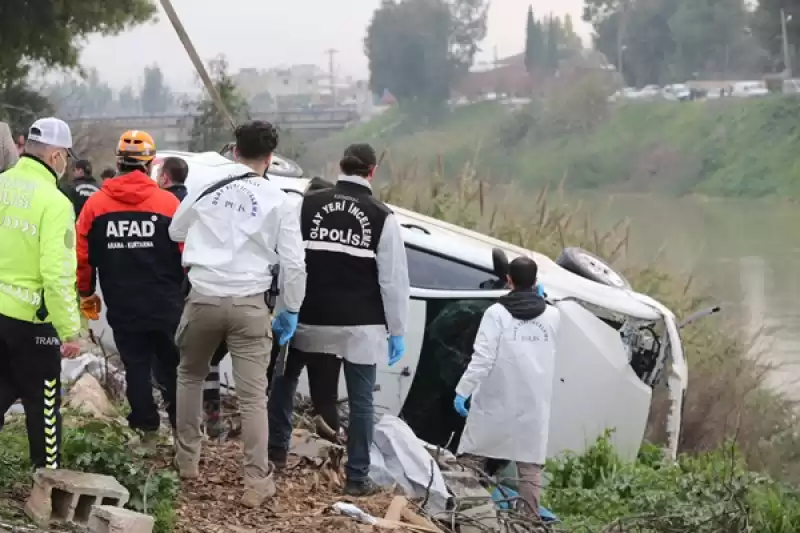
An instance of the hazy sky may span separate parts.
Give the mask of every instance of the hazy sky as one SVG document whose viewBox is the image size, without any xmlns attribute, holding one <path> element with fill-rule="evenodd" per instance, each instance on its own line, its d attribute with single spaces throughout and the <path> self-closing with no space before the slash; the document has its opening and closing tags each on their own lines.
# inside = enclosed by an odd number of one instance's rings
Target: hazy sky
<svg viewBox="0 0 800 533">
<path fill-rule="evenodd" d="M 328 59 L 325 51 L 331 47 L 339 50 L 336 60 L 337 71 L 364 78 L 368 73 L 362 44 L 366 28 L 380 0 L 172 0 L 202 59 L 208 59 L 224 53 L 234 68 L 249 67 L 265 68 L 296 63 L 315 63 L 327 69 Z M 148 64 L 159 63 L 171 84 L 177 89 L 184 90 L 194 87 L 192 67 L 166 16 L 161 14 L 158 23 L 141 27 L 119 37 L 90 39 L 83 56 L 84 65 L 99 68 L 102 77 L 118 88 L 130 83 L 137 84 L 143 68 Z M 483 43 L 484 57 L 490 57 L 495 46 L 501 57 L 520 52 L 524 46 L 524 29 L 528 4 L 532 4 L 538 15 L 572 13 L 578 31 L 585 36 L 589 33 L 579 19 L 583 0 L 492 0 L 488 37 Z"/>
</svg>

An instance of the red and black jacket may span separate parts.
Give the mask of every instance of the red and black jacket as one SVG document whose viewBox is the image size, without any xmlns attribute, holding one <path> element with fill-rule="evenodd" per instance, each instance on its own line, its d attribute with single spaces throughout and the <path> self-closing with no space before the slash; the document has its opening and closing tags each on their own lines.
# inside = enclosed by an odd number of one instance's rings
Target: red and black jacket
<svg viewBox="0 0 800 533">
<path fill-rule="evenodd" d="M 184 300 L 181 288 L 184 275 L 181 263 L 181 247 L 169 238 L 168 228 L 180 202 L 172 193 L 160 189 L 154 181 L 143 172 L 136 171 L 104 181 L 101 191 L 89 197 L 83 208 L 77 224 L 78 288 L 82 297 L 95 293 L 95 279 L 98 271 L 109 325 L 115 330 L 144 331 L 169 329 L 174 330 L 181 316 Z"/>
</svg>

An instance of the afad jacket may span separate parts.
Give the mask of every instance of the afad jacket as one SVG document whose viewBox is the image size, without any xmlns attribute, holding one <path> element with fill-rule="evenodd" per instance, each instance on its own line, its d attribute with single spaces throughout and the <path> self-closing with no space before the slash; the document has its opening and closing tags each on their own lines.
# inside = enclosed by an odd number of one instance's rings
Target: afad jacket
<svg viewBox="0 0 800 533">
<path fill-rule="evenodd" d="M 52 323 L 61 341 L 77 337 L 80 331 L 80 318 L 75 290 L 76 268 L 75 239 L 75 222 L 72 203 L 58 190 L 54 171 L 37 158 L 25 154 L 15 166 L 0 175 L 0 298 L 0 314 L 12 318 L 33 323 Z"/>
<path fill-rule="evenodd" d="M 183 306 L 182 284 L 184 276 L 181 264 L 181 247 L 169 238 L 169 226 L 180 202 L 172 193 L 161 189 L 146 173 L 135 171 L 105 181 L 101 190 L 90 197 L 84 206 L 78 221 L 78 290 L 84 297 L 94 293 L 98 273 L 109 324 L 114 330 L 151 331 L 175 330 L 181 315 Z"/>
</svg>

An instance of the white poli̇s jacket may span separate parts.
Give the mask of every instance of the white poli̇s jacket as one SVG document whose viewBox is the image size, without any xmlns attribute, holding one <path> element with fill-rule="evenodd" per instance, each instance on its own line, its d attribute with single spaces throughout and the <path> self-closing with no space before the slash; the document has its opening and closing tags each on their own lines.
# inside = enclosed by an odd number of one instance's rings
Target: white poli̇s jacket
<svg viewBox="0 0 800 533">
<path fill-rule="evenodd" d="M 480 456 L 543 465 L 546 459 L 556 352 L 556 340 L 560 319 L 559 311 L 539 300 L 535 318 L 527 319 L 516 318 L 502 302 L 495 304 L 485 312 L 476 337 L 472 359 L 456 389 L 457 394 L 472 398 L 465 429 L 460 442 L 459 453 L 468 453 Z"/>
</svg>

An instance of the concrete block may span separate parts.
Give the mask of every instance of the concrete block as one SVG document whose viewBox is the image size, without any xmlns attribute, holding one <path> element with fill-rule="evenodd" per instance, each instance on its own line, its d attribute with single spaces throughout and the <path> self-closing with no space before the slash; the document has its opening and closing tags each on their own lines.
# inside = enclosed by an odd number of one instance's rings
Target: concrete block
<svg viewBox="0 0 800 533">
<path fill-rule="evenodd" d="M 336 444 L 312 434 L 305 430 L 294 430 L 291 439 L 289 452 L 294 455 L 310 459 L 327 459 L 343 455 L 346 449 L 343 446 Z"/>
<path fill-rule="evenodd" d="M 154 525 L 154 518 L 150 516 L 118 507 L 103 505 L 97 505 L 92 508 L 88 524 L 88 529 L 89 533 L 152 533 Z"/>
<path fill-rule="evenodd" d="M 492 502 L 491 496 L 487 489 L 481 485 L 480 481 L 476 474 L 468 471 L 463 472 L 445 471 L 441 473 L 448 488 L 456 500 L 470 500 L 473 504 L 472 506 Z"/>
<path fill-rule="evenodd" d="M 488 531 L 492 531 L 501 532 L 501 525 L 498 517 L 496 508 L 492 502 L 488 504 L 475 507 L 460 512 L 457 521 L 461 519 L 460 528 L 461 533 L 484 533 Z"/>
<path fill-rule="evenodd" d="M 128 502 L 129 492 L 114 477 L 63 470 L 40 469 L 34 475 L 34 486 L 25 507 L 26 516 L 41 526 L 49 524 L 52 520 L 87 525 L 93 505 L 100 505 L 122 507 Z"/>
</svg>

